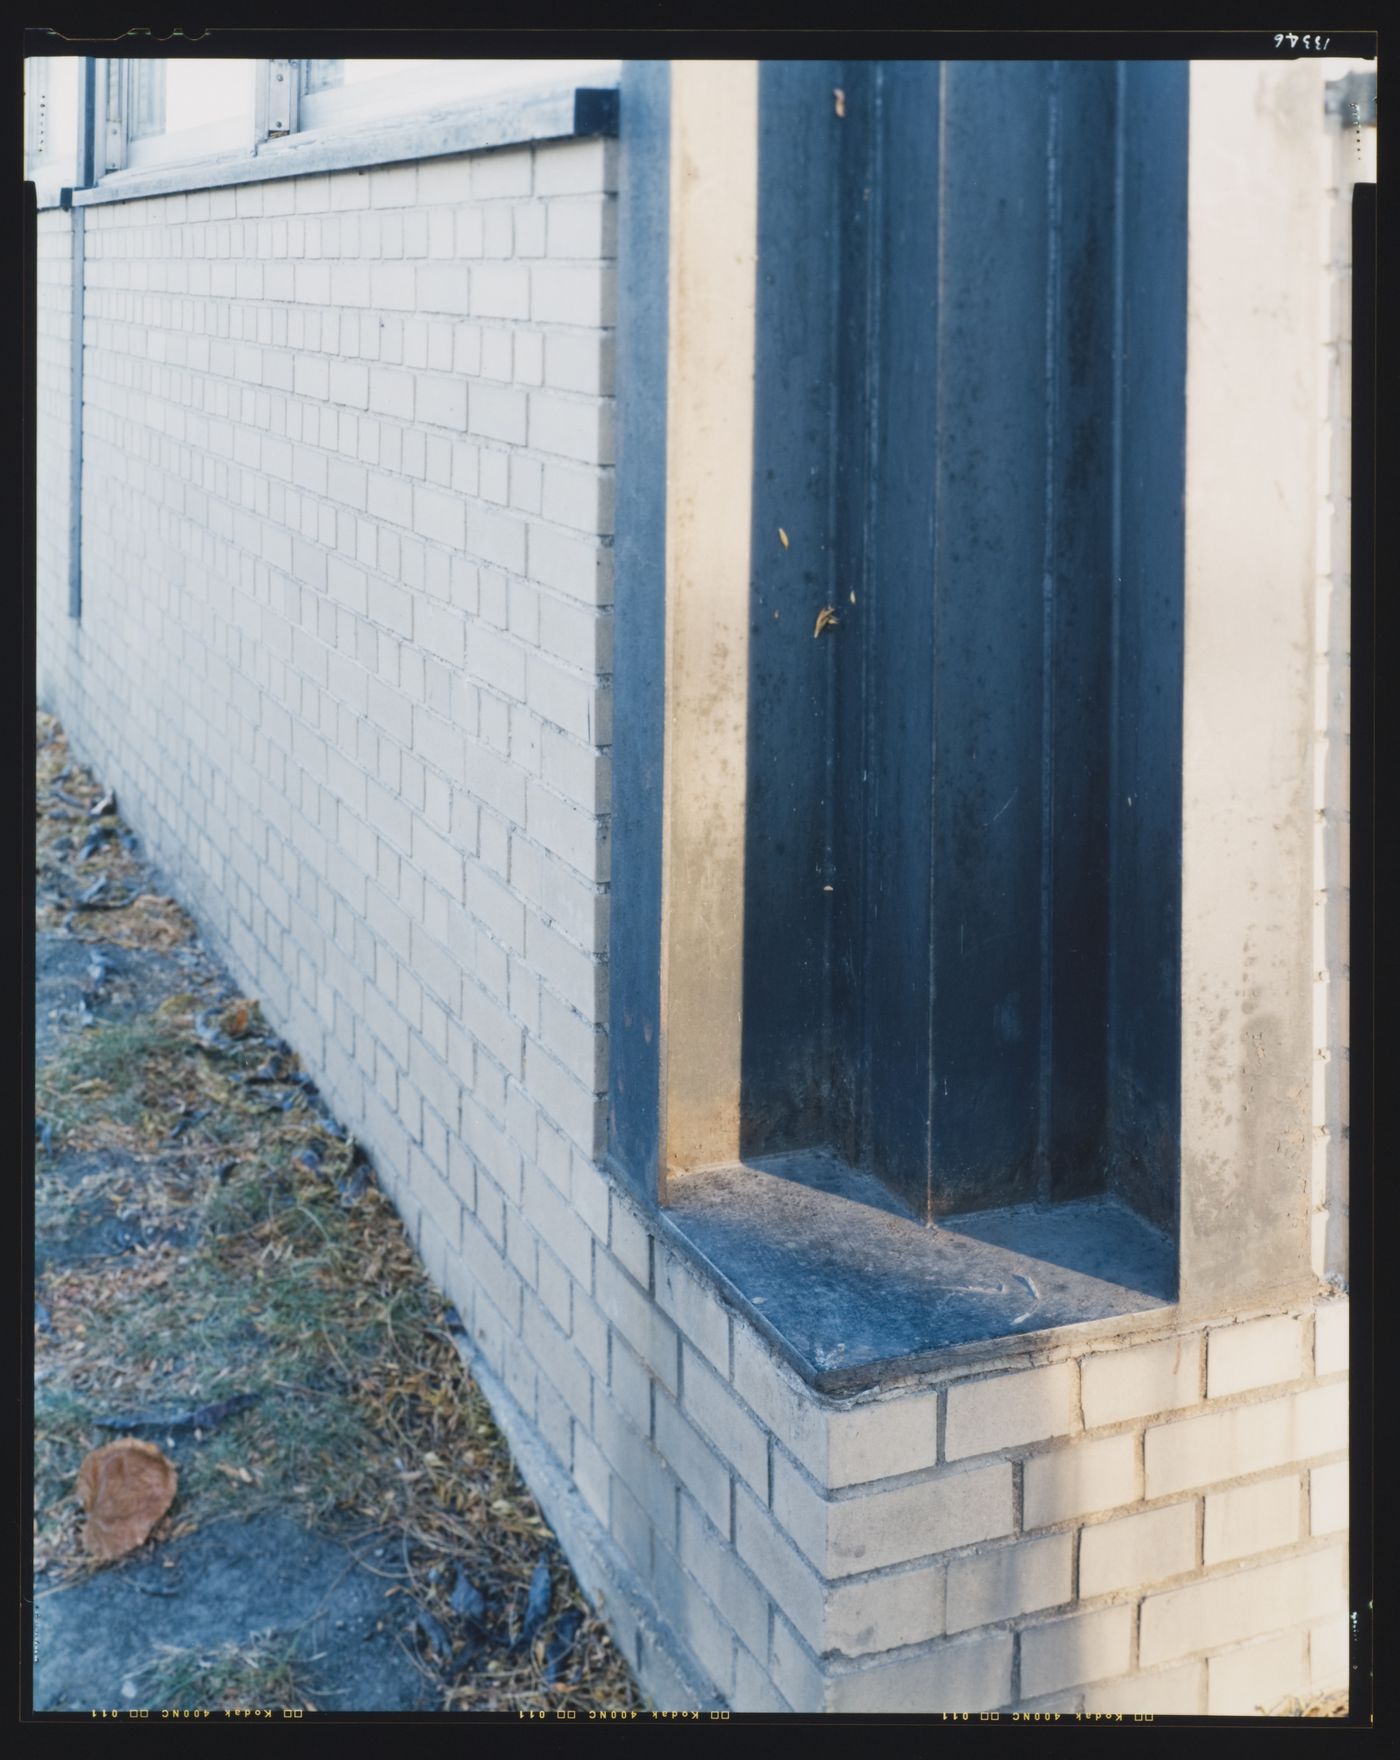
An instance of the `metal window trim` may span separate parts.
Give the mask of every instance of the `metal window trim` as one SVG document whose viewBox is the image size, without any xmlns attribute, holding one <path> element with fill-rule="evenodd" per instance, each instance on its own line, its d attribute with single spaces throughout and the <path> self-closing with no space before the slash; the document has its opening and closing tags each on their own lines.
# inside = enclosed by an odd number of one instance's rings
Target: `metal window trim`
<svg viewBox="0 0 1400 1760">
<path fill-rule="evenodd" d="M 256 67 L 254 130 L 254 147 L 268 140 L 294 135 L 299 131 L 301 101 L 306 63 L 293 59 L 260 60 Z"/>
<path fill-rule="evenodd" d="M 96 179 L 124 169 L 127 163 L 129 98 L 129 77 L 126 65 L 123 61 L 108 57 L 96 59 L 97 127 L 95 137 L 99 144 L 94 169 Z"/>
</svg>

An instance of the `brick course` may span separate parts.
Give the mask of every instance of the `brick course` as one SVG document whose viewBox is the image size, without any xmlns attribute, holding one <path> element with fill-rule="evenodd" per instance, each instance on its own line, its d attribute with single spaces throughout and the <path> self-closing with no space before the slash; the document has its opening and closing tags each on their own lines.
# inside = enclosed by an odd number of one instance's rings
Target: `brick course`
<svg viewBox="0 0 1400 1760">
<path fill-rule="evenodd" d="M 946 1455 L 950 1461 L 1070 1432 L 1075 1424 L 1077 1364 L 1061 1363 L 1049 1367 L 953 1386 L 947 1397 Z"/>
</svg>

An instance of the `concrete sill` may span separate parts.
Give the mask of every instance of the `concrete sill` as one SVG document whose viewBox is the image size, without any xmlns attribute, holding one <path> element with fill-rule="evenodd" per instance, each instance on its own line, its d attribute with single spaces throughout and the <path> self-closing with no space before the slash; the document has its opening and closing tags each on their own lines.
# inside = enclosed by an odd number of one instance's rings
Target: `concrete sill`
<svg viewBox="0 0 1400 1760">
<path fill-rule="evenodd" d="M 1051 1208 L 1027 1207 L 971 1214 L 929 1228 L 910 1216 L 880 1183 L 828 1154 L 812 1152 L 670 1177 L 667 1206 L 658 1213 L 663 1232 L 694 1261 L 819 1393 L 846 1393 L 1015 1345 L 1049 1345 L 1054 1329 L 1116 1323 L 1128 1315 L 1158 1311 L 1176 1302 L 1176 1264 L 1171 1245 L 1115 1199 L 1084 1200 Z"/>
<path fill-rule="evenodd" d="M 618 124 L 618 95 L 615 87 L 581 87 L 569 82 L 358 124 L 352 121 L 261 143 L 255 150 L 108 174 L 95 187 L 72 192 L 73 206 L 85 206 L 342 170 L 357 169 L 564 139 L 616 136 Z"/>
</svg>

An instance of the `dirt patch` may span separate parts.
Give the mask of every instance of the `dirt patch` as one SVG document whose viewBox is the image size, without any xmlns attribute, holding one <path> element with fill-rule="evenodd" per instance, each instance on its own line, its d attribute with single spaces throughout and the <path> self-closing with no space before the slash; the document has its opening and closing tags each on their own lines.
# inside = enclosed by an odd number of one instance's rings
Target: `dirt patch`
<svg viewBox="0 0 1400 1760">
<path fill-rule="evenodd" d="M 141 1168 L 125 1155 L 100 1151 L 55 1156 L 43 1169 L 44 1191 L 36 1220 L 35 1243 L 36 1276 L 41 1280 L 51 1268 L 172 1244 L 183 1245 L 189 1241 L 189 1230 L 178 1225 L 156 1223 L 143 1213 L 140 1203 L 122 1197 L 142 1180 Z"/>
<path fill-rule="evenodd" d="M 344 1709 L 632 1709 L 643 1704 L 624 1664 L 589 1608 L 455 1348 L 455 1317 L 426 1279 L 363 1151 L 334 1119 L 298 1060 L 199 945 L 188 920 L 159 888 L 100 785 L 69 761 L 60 729 L 40 717 L 38 812 L 35 1381 L 36 1709 L 253 1705 Z M 103 1566 L 84 1554 L 74 1481 L 86 1453 L 125 1435 L 158 1445 L 180 1474 L 175 1504 L 136 1554 Z"/>
<path fill-rule="evenodd" d="M 62 1036 L 78 1028 L 95 1024 L 99 1016 L 106 1024 L 139 1018 L 202 979 L 212 990 L 209 1001 L 233 988 L 222 976 L 212 982 L 195 955 L 185 948 L 176 953 L 120 946 L 70 930 L 39 932 L 35 944 L 35 1014 L 36 1058 L 42 1062 L 52 1056 Z"/>
<path fill-rule="evenodd" d="M 430 1676 L 405 1652 L 395 1606 L 407 1579 L 381 1536 L 350 1545 L 282 1516 L 215 1523 L 152 1554 L 112 1567 L 79 1587 L 39 1598 L 35 1623 L 35 1709 L 84 1710 L 94 1705 L 124 1708 L 195 1708 L 232 1692 L 233 1699 L 267 1708 L 310 1706 L 317 1709 L 433 1710 L 442 1702 Z"/>
</svg>

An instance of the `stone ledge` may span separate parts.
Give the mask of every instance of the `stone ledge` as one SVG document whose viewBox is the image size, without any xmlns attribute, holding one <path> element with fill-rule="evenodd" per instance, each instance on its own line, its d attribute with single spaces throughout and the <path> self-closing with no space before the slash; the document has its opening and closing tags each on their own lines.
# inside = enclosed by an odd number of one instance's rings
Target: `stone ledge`
<svg viewBox="0 0 1400 1760">
<path fill-rule="evenodd" d="M 655 1213 L 658 1230 L 677 1244 L 817 1393 L 846 1394 L 987 1356 L 991 1347 L 1044 1348 L 1066 1327 L 1108 1326 L 1139 1313 L 1160 1320 L 1175 1301 L 1175 1261 L 1168 1243 L 1112 1198 L 978 1213 L 927 1227 L 911 1217 L 877 1181 L 826 1154 L 814 1152 L 671 1177 L 667 1206 Z"/>
</svg>

